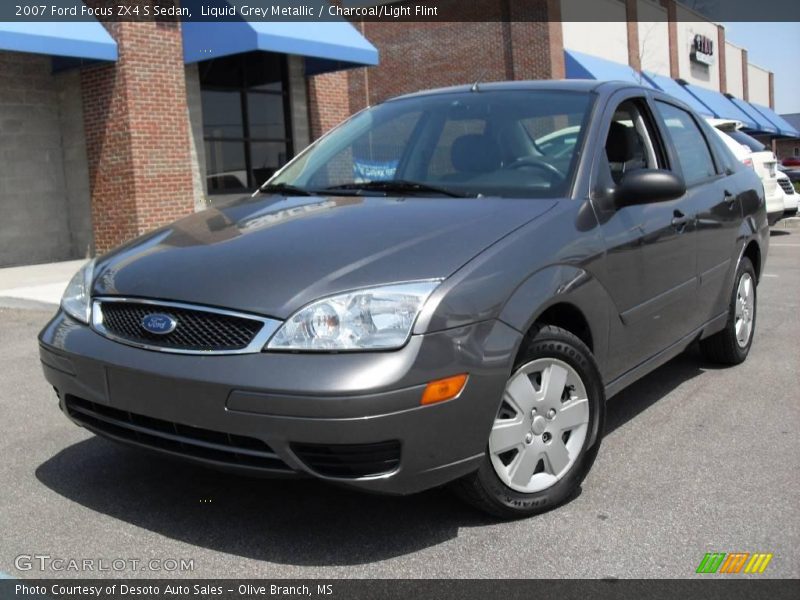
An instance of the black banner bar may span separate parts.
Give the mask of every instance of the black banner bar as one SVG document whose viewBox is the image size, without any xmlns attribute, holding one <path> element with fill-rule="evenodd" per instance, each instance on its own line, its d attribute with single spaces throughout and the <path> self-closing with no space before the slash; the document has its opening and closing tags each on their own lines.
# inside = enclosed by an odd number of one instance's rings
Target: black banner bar
<svg viewBox="0 0 800 600">
<path fill-rule="evenodd" d="M 61 22 L 98 20 L 103 21 L 200 21 L 207 22 L 246 21 L 302 21 L 321 22 L 341 20 L 383 22 L 434 22 L 569 21 L 598 22 L 619 20 L 619 11 L 609 11 L 609 2 L 623 4 L 622 0 L 414 0 L 396 2 L 369 0 L 76 0 L 4 0 L 0 4 L 0 21 L 34 21 Z M 655 0 L 663 9 L 665 21 L 669 12 L 675 21 L 761 21 L 800 22 L 800 0 L 682 0 L 675 11 L 668 11 L 667 6 L 673 0 Z"/>
<path fill-rule="evenodd" d="M 616 600 L 627 599 L 646 600 L 675 599 L 732 600 L 747 599 L 794 600 L 800 587 L 798 580 L 777 580 L 761 579 L 757 576 L 729 577 L 713 575 L 693 580 L 227 580 L 167 580 L 163 579 L 137 580 L 65 580 L 0 580 L 0 600 L 23 599 L 84 600 L 88 598 L 107 600 L 186 600 L 190 599 L 245 600 L 281 599 L 286 600 L 309 598 L 316 600 L 393 600 L 440 600 L 501 599 Z"/>
</svg>

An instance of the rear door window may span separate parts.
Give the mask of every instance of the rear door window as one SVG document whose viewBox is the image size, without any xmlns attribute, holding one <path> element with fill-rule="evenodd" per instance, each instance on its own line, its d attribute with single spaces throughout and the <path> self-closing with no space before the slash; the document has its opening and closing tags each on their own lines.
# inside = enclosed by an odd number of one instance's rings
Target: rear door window
<svg viewBox="0 0 800 600">
<path fill-rule="evenodd" d="M 665 102 L 656 101 L 657 108 L 666 126 L 667 131 L 672 140 L 687 188 L 716 176 L 716 170 L 710 149 L 705 137 L 689 112 Z"/>
<path fill-rule="evenodd" d="M 766 151 L 767 147 L 759 141 L 743 132 L 736 130 L 724 132 L 739 143 L 746 146 L 753 152 L 759 152 Z"/>
</svg>

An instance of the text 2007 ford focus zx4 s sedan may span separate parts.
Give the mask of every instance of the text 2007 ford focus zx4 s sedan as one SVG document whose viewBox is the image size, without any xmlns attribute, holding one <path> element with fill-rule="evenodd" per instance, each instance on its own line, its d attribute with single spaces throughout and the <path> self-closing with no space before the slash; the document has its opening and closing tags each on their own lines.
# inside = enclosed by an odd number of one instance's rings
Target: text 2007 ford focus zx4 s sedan
<svg viewBox="0 0 800 600">
<path fill-rule="evenodd" d="M 361 112 L 305 150 L 249 198 L 201 212 L 153 232 L 87 264 L 68 285 L 59 312 L 40 334 L 42 366 L 68 418 L 101 436 L 210 465 L 252 473 L 303 474 L 376 492 L 406 494 L 449 483 L 467 500 L 495 515 L 512 518 L 542 512 L 568 499 L 591 468 L 603 434 L 605 400 L 698 340 L 707 357 L 725 364 L 741 363 L 750 351 L 756 318 L 756 285 L 767 255 L 768 234 L 763 189 L 753 170 L 740 165 L 700 117 L 668 95 L 628 84 L 572 81 L 499 83 L 437 90 L 398 98 Z"/>
</svg>

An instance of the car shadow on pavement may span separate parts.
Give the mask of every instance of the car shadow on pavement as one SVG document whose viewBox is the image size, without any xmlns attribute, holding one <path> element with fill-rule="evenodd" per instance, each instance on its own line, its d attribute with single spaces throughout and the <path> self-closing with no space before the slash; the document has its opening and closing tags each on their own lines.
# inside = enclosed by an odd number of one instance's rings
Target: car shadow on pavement
<svg viewBox="0 0 800 600">
<path fill-rule="evenodd" d="M 56 493 L 91 510 L 186 543 L 247 558 L 285 564 L 312 566 L 358 565 L 412 553 L 456 538 L 460 527 L 481 526 L 497 522 L 462 503 L 449 490 L 437 489 L 406 497 L 371 495 L 334 486 L 310 479 L 273 479 L 244 477 L 142 452 L 99 438 L 90 438 L 68 447 L 40 465 L 34 473 L 39 481 Z"/>
<path fill-rule="evenodd" d="M 605 435 L 608 435 L 646 410 L 680 385 L 710 370 L 726 368 L 708 361 L 700 353 L 699 346 L 696 342 L 682 353 L 664 365 L 638 380 L 609 400 L 606 411 Z"/>
</svg>

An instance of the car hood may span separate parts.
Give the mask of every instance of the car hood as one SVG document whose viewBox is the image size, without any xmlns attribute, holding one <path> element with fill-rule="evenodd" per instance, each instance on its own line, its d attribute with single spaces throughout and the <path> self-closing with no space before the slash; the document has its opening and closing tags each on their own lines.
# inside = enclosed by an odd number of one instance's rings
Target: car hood
<svg viewBox="0 0 800 600">
<path fill-rule="evenodd" d="M 283 319 L 313 300 L 342 291 L 389 283 L 446 277 L 502 237 L 554 207 L 556 200 L 366 197 L 362 196 L 300 197 L 271 196 L 243 199 L 220 208 L 205 210 L 146 235 L 99 259 L 94 273 L 93 295 L 118 295 L 188 302 L 252 312 Z"/>
</svg>

